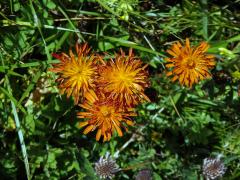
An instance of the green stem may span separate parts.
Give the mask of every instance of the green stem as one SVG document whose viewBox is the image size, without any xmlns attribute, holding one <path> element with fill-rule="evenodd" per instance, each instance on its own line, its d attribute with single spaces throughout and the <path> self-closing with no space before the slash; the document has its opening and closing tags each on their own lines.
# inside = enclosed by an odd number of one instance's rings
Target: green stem
<svg viewBox="0 0 240 180">
<path fill-rule="evenodd" d="M 28 159 L 27 152 L 24 140 L 24 137 L 22 132 L 20 123 L 18 114 L 16 108 L 16 107 L 13 101 L 11 100 L 12 113 L 13 113 L 15 123 L 17 132 L 18 134 L 18 136 L 20 144 L 23 157 L 25 167 L 27 178 L 29 180 L 30 180 L 30 171 Z M 6 82 L 8 91 L 8 92 L 12 97 L 12 92 L 8 77 L 9 76 L 5 75 Z M 3 59 L 1 53 L 0 55 L 2 63 L 3 67 L 4 65 Z"/>
</svg>

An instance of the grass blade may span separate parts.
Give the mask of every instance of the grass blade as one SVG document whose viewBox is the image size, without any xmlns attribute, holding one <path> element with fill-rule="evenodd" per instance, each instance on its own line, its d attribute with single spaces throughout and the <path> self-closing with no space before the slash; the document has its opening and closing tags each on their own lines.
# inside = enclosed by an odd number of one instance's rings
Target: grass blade
<svg viewBox="0 0 240 180">
<path fill-rule="evenodd" d="M 10 99 L 11 103 L 12 111 L 14 118 L 15 123 L 21 148 L 22 153 L 25 167 L 27 178 L 29 180 L 30 180 L 30 170 L 29 165 L 27 152 L 26 147 L 24 140 L 24 137 L 22 132 L 20 123 L 18 114 L 16 108 L 17 101 L 15 99 L 12 94 L 12 92 L 9 81 L 7 74 L 6 73 L 5 78 L 6 82 L 8 91 L 7 92 L 4 88 L 0 87 L 1 90 L 7 94 Z M 4 65 L 3 59 L 1 53 L 0 55 L 2 63 L 3 67 Z M 26 114 L 26 112 L 23 108 L 22 110 L 24 110 Z"/>
</svg>

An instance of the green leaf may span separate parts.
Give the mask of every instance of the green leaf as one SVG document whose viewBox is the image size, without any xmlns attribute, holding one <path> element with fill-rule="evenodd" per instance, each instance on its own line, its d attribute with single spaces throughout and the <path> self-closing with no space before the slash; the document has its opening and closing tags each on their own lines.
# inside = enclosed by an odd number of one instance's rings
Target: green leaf
<svg viewBox="0 0 240 180">
<path fill-rule="evenodd" d="M 98 180 L 97 175 L 96 177 L 95 172 L 91 164 L 88 159 L 84 156 L 85 152 L 84 154 L 84 149 L 81 149 L 78 155 L 78 158 L 79 162 L 82 172 L 84 172 L 86 174 L 86 178 L 85 176 L 84 180 Z"/>
<path fill-rule="evenodd" d="M 25 118 L 23 122 L 24 129 L 26 133 L 25 134 L 33 135 L 32 134 L 34 133 L 35 129 L 35 125 L 34 116 L 32 114 L 28 114 Z"/>
<path fill-rule="evenodd" d="M 53 1 L 49 0 L 43 0 L 43 3 L 50 9 L 55 9 L 56 7 L 56 5 Z"/>
<path fill-rule="evenodd" d="M 98 44 L 98 46 L 101 51 L 105 51 L 115 48 L 115 46 L 110 42 L 103 41 L 99 41 Z"/>
<path fill-rule="evenodd" d="M 153 179 L 156 180 L 162 180 L 161 176 L 158 174 L 154 172 L 153 175 Z"/>
</svg>

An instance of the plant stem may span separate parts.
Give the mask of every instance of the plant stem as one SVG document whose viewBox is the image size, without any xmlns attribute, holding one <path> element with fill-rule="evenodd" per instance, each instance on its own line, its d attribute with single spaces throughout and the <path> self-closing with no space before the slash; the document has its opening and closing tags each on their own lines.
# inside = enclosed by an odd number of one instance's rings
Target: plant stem
<svg viewBox="0 0 240 180">
<path fill-rule="evenodd" d="M 18 114 L 16 108 L 16 107 L 13 101 L 11 100 L 12 113 L 13 113 L 15 123 L 17 132 L 18 134 L 18 136 L 20 144 L 23 157 L 25 167 L 27 178 L 29 180 L 30 180 L 30 171 L 28 159 L 27 152 L 24 140 L 24 137 L 22 132 L 20 123 Z M 7 74 L 5 76 L 7 87 L 8 92 L 12 97 L 12 93 L 11 88 Z M 1 59 L 2 63 L 3 67 L 4 66 L 3 57 L 2 59 L 2 54 L 0 54 Z"/>
</svg>

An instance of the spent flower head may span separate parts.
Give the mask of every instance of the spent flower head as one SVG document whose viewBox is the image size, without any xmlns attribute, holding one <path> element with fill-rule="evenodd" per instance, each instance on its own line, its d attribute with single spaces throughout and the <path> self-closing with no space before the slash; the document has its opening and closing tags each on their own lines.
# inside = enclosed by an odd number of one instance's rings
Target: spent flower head
<svg viewBox="0 0 240 180">
<path fill-rule="evenodd" d="M 149 169 L 144 169 L 140 170 L 137 174 L 135 178 L 135 180 L 152 180 L 152 171 Z"/>
<path fill-rule="evenodd" d="M 102 156 L 100 157 L 99 161 L 95 163 L 95 170 L 97 175 L 102 179 L 108 179 L 106 178 L 112 179 L 119 170 L 120 172 L 120 169 L 115 160 L 111 157 L 109 153 L 107 152 L 105 156 L 106 157 Z"/>
<path fill-rule="evenodd" d="M 224 166 L 223 162 L 221 162 L 220 158 L 205 158 L 203 162 L 202 171 L 203 169 L 203 174 L 207 180 L 213 180 L 223 176 L 224 175 L 226 171 L 226 167 Z"/>
</svg>

